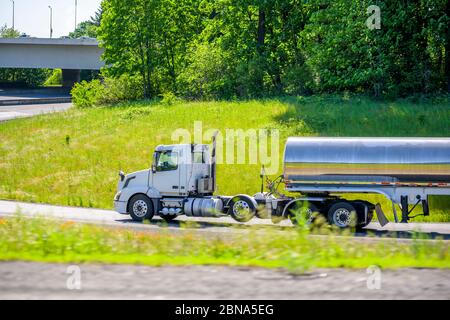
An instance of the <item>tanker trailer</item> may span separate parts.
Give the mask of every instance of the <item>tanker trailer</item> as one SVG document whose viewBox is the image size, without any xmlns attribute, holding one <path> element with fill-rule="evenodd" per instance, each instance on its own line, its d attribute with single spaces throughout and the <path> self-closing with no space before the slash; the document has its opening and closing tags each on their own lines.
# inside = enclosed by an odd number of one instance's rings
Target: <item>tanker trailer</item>
<svg viewBox="0 0 450 320">
<path fill-rule="evenodd" d="M 343 226 L 348 222 L 350 211 L 357 211 L 358 220 L 363 220 L 362 224 L 370 223 L 372 209 L 376 210 L 379 221 L 383 225 L 388 222 L 380 207 L 361 200 L 353 201 L 342 199 L 338 195 L 344 193 L 376 193 L 384 195 L 392 202 L 395 222 L 398 222 L 395 205 L 399 205 L 402 213 L 401 222 L 408 222 L 411 211 L 420 203 L 423 208 L 423 215 L 429 215 L 428 195 L 450 195 L 450 138 L 344 138 L 290 137 L 285 144 L 283 181 L 288 192 L 301 192 L 305 197 L 291 200 L 291 205 L 298 201 L 307 200 L 314 210 L 325 214 L 332 223 Z M 286 207 L 281 213 L 286 216 Z M 414 205 L 410 210 L 408 205 Z"/>
<path fill-rule="evenodd" d="M 126 174 L 119 172 L 120 178 L 113 204 L 117 212 L 130 215 L 133 220 L 141 221 L 158 215 L 169 222 L 180 215 L 195 217 L 218 217 L 228 215 L 240 222 L 245 222 L 255 217 L 270 218 L 275 222 L 290 217 L 295 224 L 298 213 L 311 221 L 317 213 L 325 216 L 330 223 L 343 228 L 351 226 L 363 227 L 370 222 L 375 210 L 381 225 L 387 224 L 387 220 L 380 206 L 364 200 L 347 200 L 341 196 L 347 193 L 379 193 L 392 200 L 395 222 L 399 222 L 394 205 L 399 205 L 402 212 L 401 222 L 406 222 L 411 218 L 409 214 L 418 204 L 422 204 L 424 216 L 429 214 L 428 195 L 450 195 L 450 138 L 288 138 L 284 153 L 284 173 L 273 181 L 268 181 L 269 192 L 262 191 L 253 195 L 239 194 L 232 196 L 216 195 L 216 165 L 215 154 L 216 144 L 214 135 L 211 151 L 208 144 L 159 145 L 155 148 L 150 168 Z M 283 182 L 288 192 L 302 194 L 297 197 L 280 193 L 277 188 Z M 409 204 L 414 205 L 410 211 Z"/>
</svg>

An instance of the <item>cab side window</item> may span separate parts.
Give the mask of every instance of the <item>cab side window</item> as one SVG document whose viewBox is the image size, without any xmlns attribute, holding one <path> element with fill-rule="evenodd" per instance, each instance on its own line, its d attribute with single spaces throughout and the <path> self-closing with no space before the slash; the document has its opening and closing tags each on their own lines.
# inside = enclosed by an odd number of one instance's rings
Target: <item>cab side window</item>
<svg viewBox="0 0 450 320">
<path fill-rule="evenodd" d="M 178 167 L 178 152 L 166 151 L 164 152 L 160 152 L 157 156 L 156 172 L 157 171 L 165 171 L 176 170 Z"/>
<path fill-rule="evenodd" d="M 204 153 L 202 152 L 194 152 L 193 155 L 193 159 L 194 161 L 192 162 L 197 163 L 205 163 Z"/>
</svg>

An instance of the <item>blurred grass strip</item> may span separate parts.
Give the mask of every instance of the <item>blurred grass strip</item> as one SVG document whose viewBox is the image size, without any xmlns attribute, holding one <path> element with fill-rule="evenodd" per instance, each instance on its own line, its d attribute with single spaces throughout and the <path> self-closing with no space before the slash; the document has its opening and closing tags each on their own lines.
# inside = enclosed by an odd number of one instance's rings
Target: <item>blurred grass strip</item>
<svg viewBox="0 0 450 320">
<path fill-rule="evenodd" d="M 218 238 L 196 237 L 187 233 L 176 235 L 163 232 L 155 234 L 66 222 L 60 222 L 42 218 L 30 219 L 19 215 L 12 218 L 0 220 L 0 260 L 24 260 L 54 262 L 68 262 L 79 263 L 88 262 L 142 264 L 149 265 L 170 265 L 215 264 L 237 266 L 281 267 L 298 274 L 314 267 L 330 268 L 338 267 L 359 268 L 366 268 L 371 265 L 377 265 L 383 268 L 418 267 L 437 268 L 450 268 L 449 246 L 447 241 L 432 241 L 417 239 L 407 242 L 379 241 L 359 241 L 351 238 L 337 237 L 330 234 L 321 238 L 308 236 L 309 232 L 307 228 L 299 228 L 292 232 L 282 232 L 272 233 L 269 229 L 263 234 L 252 234 L 238 235 L 229 240 L 223 240 Z"/>
</svg>

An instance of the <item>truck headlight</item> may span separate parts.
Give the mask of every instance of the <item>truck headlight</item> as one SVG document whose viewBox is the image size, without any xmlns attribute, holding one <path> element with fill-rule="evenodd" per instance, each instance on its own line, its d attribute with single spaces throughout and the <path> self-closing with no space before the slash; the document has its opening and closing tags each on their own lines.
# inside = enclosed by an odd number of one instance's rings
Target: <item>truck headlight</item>
<svg viewBox="0 0 450 320">
<path fill-rule="evenodd" d="M 114 201 L 119 201 L 121 193 L 121 191 L 120 191 L 118 192 L 117 192 L 114 198 Z"/>
</svg>

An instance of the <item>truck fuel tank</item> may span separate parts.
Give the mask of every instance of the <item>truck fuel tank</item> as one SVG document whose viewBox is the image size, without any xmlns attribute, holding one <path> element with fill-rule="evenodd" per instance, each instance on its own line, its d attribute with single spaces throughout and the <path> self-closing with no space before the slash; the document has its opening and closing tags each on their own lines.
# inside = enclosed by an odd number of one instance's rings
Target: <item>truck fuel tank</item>
<svg viewBox="0 0 450 320">
<path fill-rule="evenodd" d="M 223 208 L 223 201 L 218 198 L 205 197 L 195 198 L 191 197 L 187 198 L 184 204 L 184 213 L 188 216 L 205 217 L 209 217 L 220 216 Z"/>
</svg>

